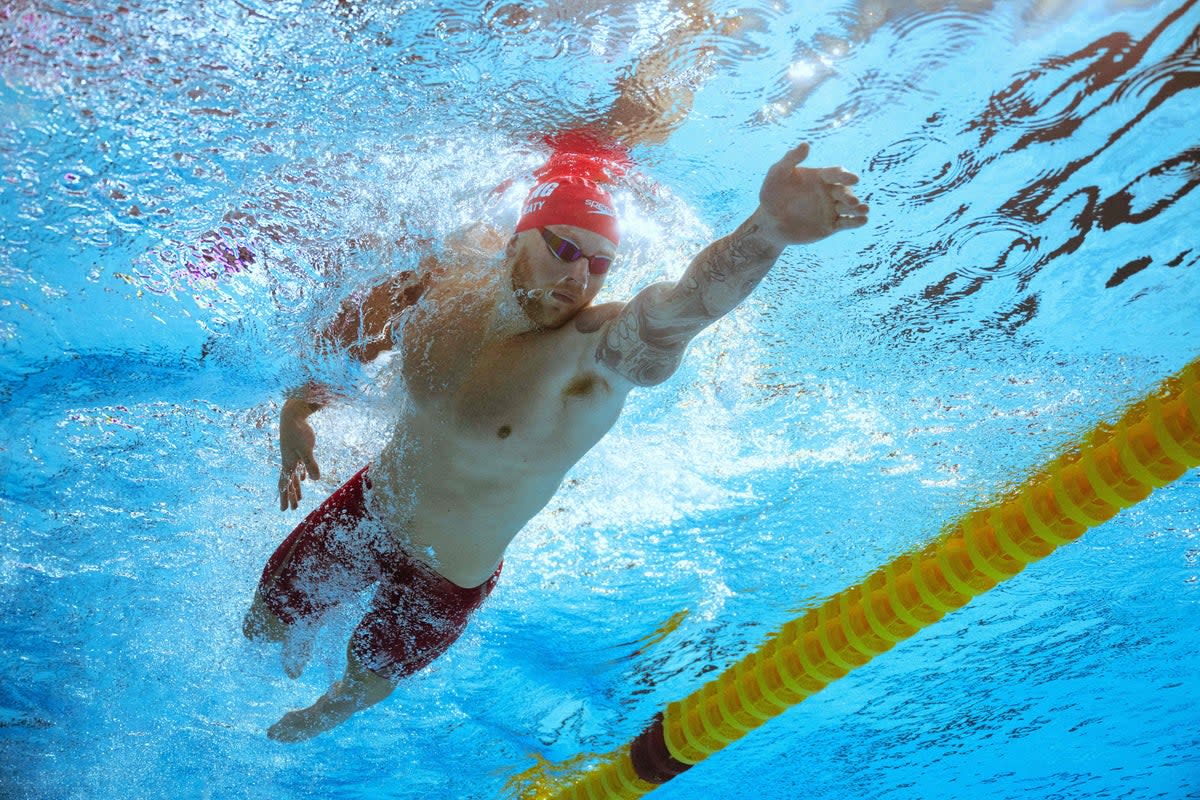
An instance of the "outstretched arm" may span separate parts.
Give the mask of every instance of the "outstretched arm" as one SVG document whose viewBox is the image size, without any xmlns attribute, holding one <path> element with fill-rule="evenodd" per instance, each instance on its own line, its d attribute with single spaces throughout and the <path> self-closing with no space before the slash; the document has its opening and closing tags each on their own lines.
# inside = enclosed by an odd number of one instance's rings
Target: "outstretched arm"
<svg viewBox="0 0 1200 800">
<path fill-rule="evenodd" d="M 760 283 L 786 246 L 814 242 L 841 231 L 860 227 L 866 223 L 868 207 L 859 201 L 850 188 L 859 178 L 839 167 L 810 169 L 798 166 L 808 156 L 809 146 L 801 143 L 770 168 L 760 191 L 758 209 L 733 233 L 710 245 L 693 260 L 678 283 L 657 283 L 640 292 L 609 325 L 596 353 L 598 361 L 636 385 L 649 386 L 665 381 L 678 366 L 688 343 L 696 334 L 738 305 Z"/>
</svg>

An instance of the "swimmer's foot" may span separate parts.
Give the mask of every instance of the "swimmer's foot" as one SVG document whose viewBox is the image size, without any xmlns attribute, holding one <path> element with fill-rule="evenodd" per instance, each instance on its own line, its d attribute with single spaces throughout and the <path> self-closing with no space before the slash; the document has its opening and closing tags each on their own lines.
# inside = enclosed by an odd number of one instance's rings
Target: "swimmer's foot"
<svg viewBox="0 0 1200 800">
<path fill-rule="evenodd" d="M 294 743 L 309 740 L 333 725 L 324 725 L 320 714 L 311 707 L 288 712 L 277 722 L 268 729 L 267 736 L 273 740 L 285 743 Z"/>
<path fill-rule="evenodd" d="M 351 714 L 351 709 L 343 704 L 331 704 L 324 702 L 324 698 L 310 707 L 289 712 L 267 730 L 267 736 L 273 740 L 285 743 L 294 743 L 308 740 L 344 722 Z"/>
<path fill-rule="evenodd" d="M 300 630 L 298 626 L 293 626 L 284 638 L 281 653 L 281 661 L 284 672 L 292 679 L 300 677 L 311 657 L 314 637 L 314 632 Z"/>
</svg>

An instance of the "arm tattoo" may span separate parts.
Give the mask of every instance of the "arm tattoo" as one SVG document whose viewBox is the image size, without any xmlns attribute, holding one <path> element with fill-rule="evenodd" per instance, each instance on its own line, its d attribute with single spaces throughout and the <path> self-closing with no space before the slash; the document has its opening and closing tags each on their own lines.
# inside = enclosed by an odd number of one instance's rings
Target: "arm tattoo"
<svg viewBox="0 0 1200 800">
<path fill-rule="evenodd" d="M 689 342 L 701 330 L 730 311 L 749 295 L 774 264 L 782 249 L 762 237 L 758 225 L 748 220 L 732 234 L 710 245 L 696 257 L 677 284 L 655 284 L 640 292 L 610 325 L 596 352 L 599 361 L 636 384 L 646 386 L 660 383 L 675 371 Z"/>
<path fill-rule="evenodd" d="M 682 358 L 682 348 L 673 349 L 662 345 L 652 333 L 655 329 L 649 316 L 654 306 L 653 295 L 665 294 L 666 284 L 655 284 L 640 292 L 610 324 L 596 351 L 597 360 L 637 385 L 647 386 L 659 384 L 672 374 Z"/>
</svg>

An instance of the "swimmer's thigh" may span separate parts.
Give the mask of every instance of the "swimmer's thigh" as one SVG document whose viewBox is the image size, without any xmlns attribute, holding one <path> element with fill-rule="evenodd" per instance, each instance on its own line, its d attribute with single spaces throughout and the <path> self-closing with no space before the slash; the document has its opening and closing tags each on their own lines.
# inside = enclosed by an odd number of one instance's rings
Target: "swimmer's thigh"
<svg viewBox="0 0 1200 800">
<path fill-rule="evenodd" d="M 327 610 L 348 597 L 363 590 L 379 579 L 381 572 L 378 533 L 372 520 L 365 514 L 362 491 L 363 476 L 360 472 L 311 513 L 278 547 L 265 566 L 255 597 L 280 620 L 287 624 L 317 621 Z"/>
<path fill-rule="evenodd" d="M 354 631 L 349 646 L 352 654 L 363 666 L 387 680 L 395 682 L 418 671 L 443 654 L 463 634 L 471 611 L 478 603 L 469 598 L 463 598 L 424 591 L 419 579 L 415 585 L 386 579 L 381 582 L 368 611 Z"/>
</svg>

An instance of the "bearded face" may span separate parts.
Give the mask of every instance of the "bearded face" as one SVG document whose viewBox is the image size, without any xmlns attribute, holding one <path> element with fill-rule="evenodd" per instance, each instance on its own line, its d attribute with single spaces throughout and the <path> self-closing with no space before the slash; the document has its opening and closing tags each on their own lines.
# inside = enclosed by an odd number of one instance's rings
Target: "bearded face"
<svg viewBox="0 0 1200 800">
<path fill-rule="evenodd" d="M 562 261 L 549 251 L 538 231 L 529 231 L 518 235 L 512 258 L 511 285 L 517 302 L 528 318 L 540 328 L 555 329 L 563 326 L 591 302 L 603 285 L 604 277 L 589 274 L 587 260 L 582 258 L 572 262 Z M 561 226 L 578 236 L 588 233 Z"/>
</svg>

